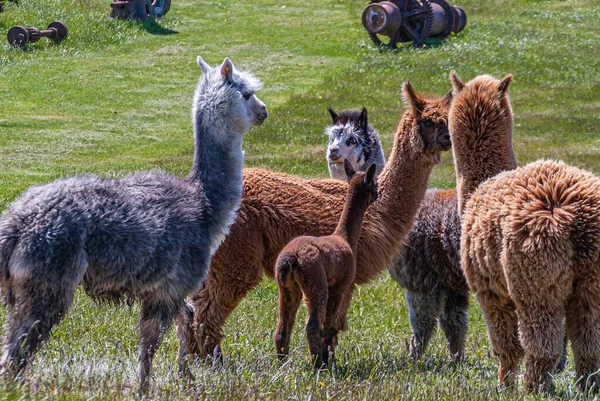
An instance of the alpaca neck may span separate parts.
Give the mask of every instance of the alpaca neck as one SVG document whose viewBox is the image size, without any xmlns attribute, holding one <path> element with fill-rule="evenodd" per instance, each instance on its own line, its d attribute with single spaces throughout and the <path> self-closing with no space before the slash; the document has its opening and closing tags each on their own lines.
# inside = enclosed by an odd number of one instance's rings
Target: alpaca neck
<svg viewBox="0 0 600 401">
<path fill-rule="evenodd" d="M 242 139 L 243 131 L 230 122 L 223 115 L 220 119 L 211 110 L 197 109 L 194 113 L 195 148 L 192 167 L 187 179 L 199 182 L 202 190 L 208 202 L 208 208 L 207 219 L 221 225 L 227 220 L 232 220 L 232 214 L 238 209 L 242 194 L 242 174 L 243 162 Z M 228 141 L 222 138 L 236 138 Z M 228 226 L 234 221 L 227 221 Z"/>
<path fill-rule="evenodd" d="M 381 254 L 390 260 L 381 261 L 382 266 L 388 266 L 400 245 L 411 228 L 416 214 L 424 197 L 430 173 L 436 164 L 436 159 L 433 154 L 423 152 L 421 146 L 414 143 L 412 138 L 414 134 L 409 132 L 412 128 L 412 119 L 406 114 L 401 121 L 392 152 L 389 161 L 379 177 L 379 194 L 378 199 L 369 209 L 366 214 L 366 219 L 382 233 L 380 237 L 387 242 L 380 246 L 387 251 Z"/>
<path fill-rule="evenodd" d="M 491 178 L 504 171 L 512 170 L 517 168 L 517 163 L 512 144 L 512 126 L 504 140 L 490 146 L 489 142 L 482 146 L 462 147 L 454 146 L 454 157 L 456 170 L 459 211 L 461 216 L 466 204 L 474 192 L 481 183 Z"/>
<path fill-rule="evenodd" d="M 364 196 L 351 191 L 349 191 L 347 195 L 342 214 L 334 234 L 340 236 L 346 240 L 355 254 L 356 252 L 364 214 L 368 206 L 367 201 Z"/>
</svg>

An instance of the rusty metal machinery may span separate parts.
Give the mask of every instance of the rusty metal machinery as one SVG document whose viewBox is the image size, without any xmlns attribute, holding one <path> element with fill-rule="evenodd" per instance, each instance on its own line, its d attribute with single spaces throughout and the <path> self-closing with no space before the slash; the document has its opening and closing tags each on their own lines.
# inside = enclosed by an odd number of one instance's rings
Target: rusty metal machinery
<svg viewBox="0 0 600 401">
<path fill-rule="evenodd" d="M 18 47 L 23 47 L 28 43 L 33 43 L 38 41 L 42 37 L 47 37 L 53 42 L 58 43 L 64 40 L 68 34 L 68 30 L 65 24 L 59 21 L 55 21 L 49 24 L 47 30 L 41 30 L 37 28 L 27 28 L 20 26 L 13 26 L 8 32 L 7 37 L 9 44 Z"/>
<path fill-rule="evenodd" d="M 118 18 L 135 19 L 143 21 L 151 19 L 163 17 L 169 10 L 171 5 L 171 0 L 114 0 L 111 4 L 111 9 L 110 18 Z"/>
<path fill-rule="evenodd" d="M 420 47 L 428 40 L 444 39 L 453 32 L 459 32 L 466 26 L 467 18 L 463 8 L 452 6 L 444 0 L 391 0 L 387 1 L 371 0 L 371 3 L 363 10 L 362 21 L 372 40 L 377 46 L 387 46 L 391 48 L 396 48 L 398 43 L 405 42 L 413 42 L 413 47 Z M 382 40 L 383 35 L 389 39 Z"/>
</svg>

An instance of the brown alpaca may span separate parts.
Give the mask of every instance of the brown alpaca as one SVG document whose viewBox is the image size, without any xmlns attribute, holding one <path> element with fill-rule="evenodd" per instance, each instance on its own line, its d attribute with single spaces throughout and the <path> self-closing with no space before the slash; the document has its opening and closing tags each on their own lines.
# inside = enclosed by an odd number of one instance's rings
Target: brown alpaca
<svg viewBox="0 0 600 401">
<path fill-rule="evenodd" d="M 565 316 L 568 335 L 572 345 L 578 382 L 580 389 L 597 388 L 600 363 L 600 275 L 597 269 L 600 263 L 600 179 L 591 174 L 560 162 L 539 161 L 517 168 L 512 145 L 513 116 L 507 93 L 511 75 L 500 81 L 488 76 L 480 76 L 465 85 L 456 74 L 450 74 L 456 94 L 449 116 L 459 194 L 459 209 L 462 219 L 461 254 L 463 268 L 470 287 L 476 294 L 484 314 L 491 343 L 500 360 L 499 386 L 513 385 L 520 359 L 526 357 L 525 388 L 530 391 L 551 391 L 552 375 L 563 349 Z"/>
<path fill-rule="evenodd" d="M 284 246 L 295 237 L 302 235 L 324 236 L 334 231 L 343 207 L 347 184 L 337 180 L 306 180 L 295 176 L 258 169 L 245 169 L 244 174 L 244 193 L 236 222 L 231 228 L 230 233 L 213 258 L 211 267 L 204 289 L 194 298 L 195 310 L 195 335 L 189 337 L 191 350 L 204 357 L 214 351 L 219 351 L 218 345 L 223 336 L 221 328 L 231 312 L 246 294 L 262 280 L 263 273 L 272 278 L 276 257 Z M 451 93 L 436 99 L 425 99 L 414 93 L 409 83 L 404 84 L 404 93 L 408 108 L 400 122 L 389 161 L 379 178 L 379 199 L 365 214 L 357 252 L 357 268 L 354 283 L 361 284 L 368 282 L 389 266 L 410 229 L 424 195 L 431 170 L 440 161 L 441 153 L 451 147 L 447 126 L 447 114 Z M 349 291 L 342 301 L 340 308 L 347 309 L 353 291 Z M 345 318 L 337 322 L 338 330 L 346 327 Z"/>
<path fill-rule="evenodd" d="M 369 205 L 377 199 L 376 165 L 372 164 L 365 172 L 355 172 L 350 162 L 345 158 L 344 167 L 349 183 L 343 211 L 336 229 L 332 235 L 320 237 L 303 236 L 293 239 L 279 254 L 275 267 L 275 275 L 279 290 L 279 320 L 275 338 L 276 351 L 281 360 L 288 356 L 290 338 L 296 314 L 303 294 L 308 310 L 306 332 L 310 351 L 317 368 L 328 364 L 330 351 L 333 359 L 335 344 L 331 343 L 339 330 L 333 323 L 346 319 L 347 305 L 342 309 L 341 300 L 350 290 L 356 271 L 356 252 L 364 213 Z"/>
</svg>

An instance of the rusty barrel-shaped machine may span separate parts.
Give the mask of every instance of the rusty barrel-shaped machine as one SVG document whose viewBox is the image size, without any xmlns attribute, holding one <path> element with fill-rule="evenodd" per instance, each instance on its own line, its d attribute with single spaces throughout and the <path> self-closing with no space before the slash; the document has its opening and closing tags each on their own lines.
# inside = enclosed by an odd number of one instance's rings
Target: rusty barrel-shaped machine
<svg viewBox="0 0 600 401">
<path fill-rule="evenodd" d="M 466 26 L 467 18 L 463 8 L 452 6 L 444 0 L 396 0 L 382 1 L 372 0 L 370 4 L 363 10 L 362 21 L 375 45 L 396 48 L 398 43 L 405 42 L 413 42 L 413 46 L 418 47 L 422 46 L 426 40 L 435 40 L 444 39 L 453 32 L 458 33 Z M 380 37 L 387 36 L 389 39 L 386 44 Z"/>
</svg>

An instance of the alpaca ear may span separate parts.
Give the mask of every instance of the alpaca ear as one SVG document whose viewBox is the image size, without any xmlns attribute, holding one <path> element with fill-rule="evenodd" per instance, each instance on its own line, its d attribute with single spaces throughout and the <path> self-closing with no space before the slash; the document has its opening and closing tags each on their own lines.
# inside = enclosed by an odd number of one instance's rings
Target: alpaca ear
<svg viewBox="0 0 600 401">
<path fill-rule="evenodd" d="M 462 91 L 464 89 L 465 85 L 464 83 L 458 75 L 453 71 L 450 74 L 450 78 L 455 91 L 458 93 Z"/>
<path fill-rule="evenodd" d="M 197 63 L 201 69 L 203 73 L 203 74 L 207 74 L 211 67 L 203 60 L 201 56 L 197 56 Z"/>
<path fill-rule="evenodd" d="M 368 133 L 368 117 L 367 108 L 365 107 L 363 107 L 359 117 L 359 121 L 362 129 L 365 135 Z"/>
<path fill-rule="evenodd" d="M 376 166 L 375 164 L 371 164 L 367 170 L 364 180 L 365 185 L 366 184 L 370 183 L 374 183 L 376 170 Z"/>
<path fill-rule="evenodd" d="M 332 119 L 333 124 L 336 124 L 338 122 L 339 118 L 338 113 L 337 115 L 331 107 L 327 107 L 329 108 L 327 109 Z"/>
<path fill-rule="evenodd" d="M 423 102 L 421 98 L 416 95 L 409 81 L 405 81 L 403 85 L 403 91 L 405 102 L 413 111 L 415 118 L 419 117 L 420 113 L 423 108 Z"/>
<path fill-rule="evenodd" d="M 508 74 L 500 83 L 498 89 L 498 91 L 500 95 L 504 95 L 507 92 L 509 84 L 511 83 L 513 78 L 512 74 Z"/>
<path fill-rule="evenodd" d="M 441 99 L 443 103 L 444 101 L 445 105 L 449 105 L 449 104 L 453 97 L 453 93 L 454 92 L 450 91 L 448 93 L 441 98 Z"/>
<path fill-rule="evenodd" d="M 232 82 L 233 66 L 233 65 L 231 61 L 227 56 L 223 62 L 220 69 L 224 81 L 229 83 Z"/>
<path fill-rule="evenodd" d="M 348 159 L 344 159 L 344 167 L 347 178 L 350 180 L 350 178 L 356 174 L 356 172 L 352 166 L 352 165 Z"/>
</svg>

